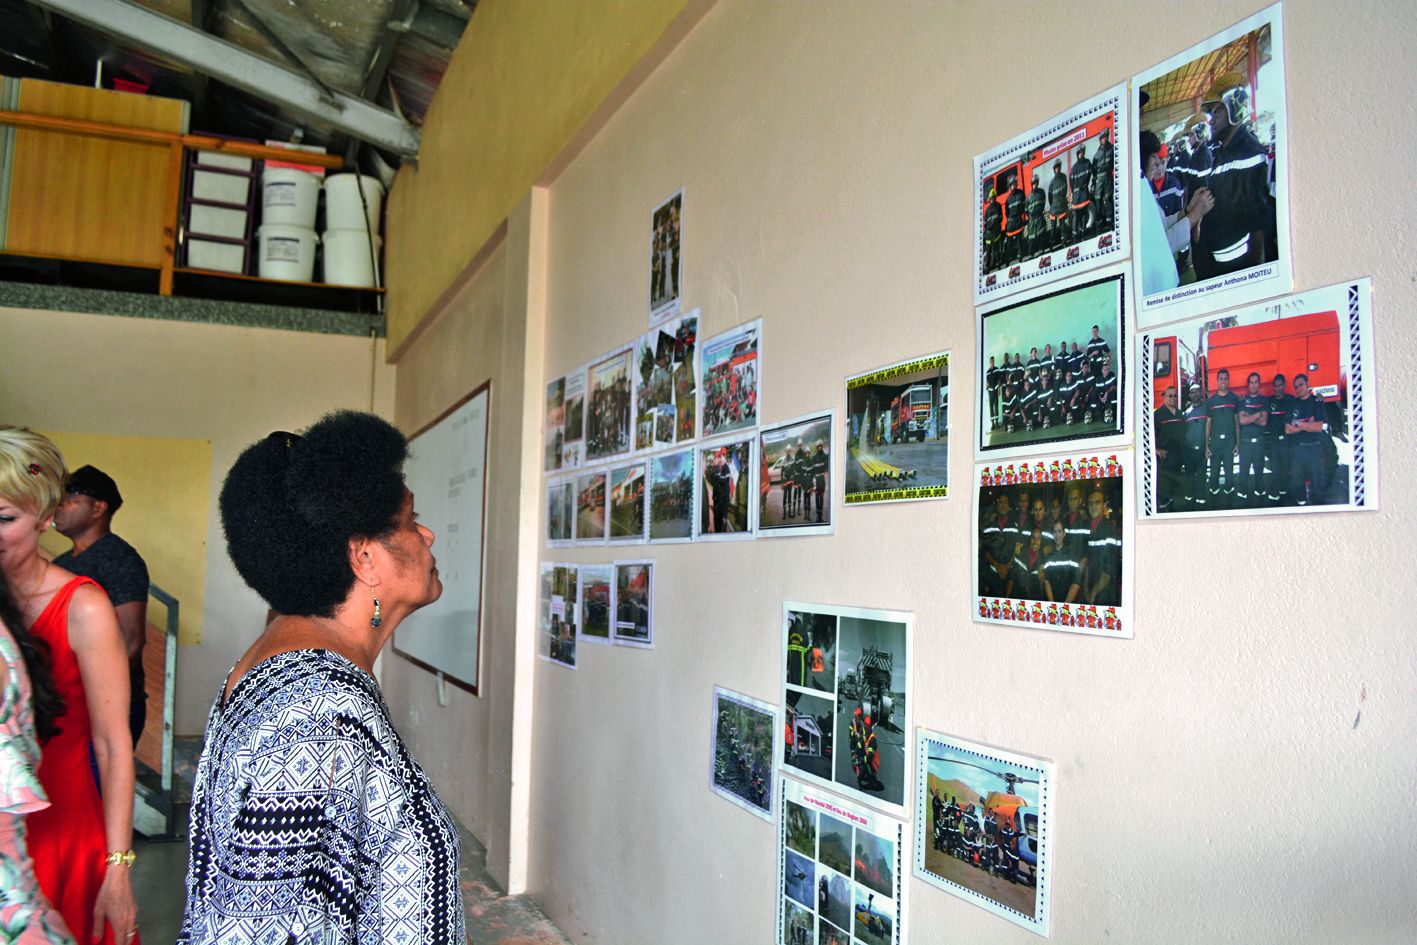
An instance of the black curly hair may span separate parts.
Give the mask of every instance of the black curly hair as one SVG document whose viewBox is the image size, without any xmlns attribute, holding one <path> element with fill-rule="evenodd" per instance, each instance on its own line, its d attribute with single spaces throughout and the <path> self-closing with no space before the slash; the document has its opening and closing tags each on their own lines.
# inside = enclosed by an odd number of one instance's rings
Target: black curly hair
<svg viewBox="0 0 1417 945">
<path fill-rule="evenodd" d="M 355 579 L 348 560 L 348 542 L 356 538 L 382 538 L 394 530 L 406 493 L 402 469 L 407 453 L 406 437 L 387 421 L 368 413 L 341 411 L 329 414 L 300 435 L 277 432 L 245 449 L 228 474 L 219 501 L 229 556 L 242 578 L 280 614 L 329 617 L 346 597 Z"/>
<path fill-rule="evenodd" d="M 31 634 L 4 577 L 0 573 L 0 619 L 17 643 L 30 679 L 31 698 L 35 731 L 42 743 L 61 732 L 56 720 L 65 713 L 67 706 L 54 681 L 52 673 L 51 651 L 47 642 Z"/>
</svg>

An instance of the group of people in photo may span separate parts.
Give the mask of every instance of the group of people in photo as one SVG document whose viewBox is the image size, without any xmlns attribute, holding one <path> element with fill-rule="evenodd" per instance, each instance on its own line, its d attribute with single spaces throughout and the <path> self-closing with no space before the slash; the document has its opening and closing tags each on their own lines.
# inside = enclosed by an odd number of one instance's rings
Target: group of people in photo
<svg viewBox="0 0 1417 945">
<path fill-rule="evenodd" d="M 989 429 L 1009 433 L 1069 425 L 1113 422 L 1117 416 L 1118 398 L 1118 377 L 1113 367 L 1111 346 L 1101 337 L 1099 325 L 1094 325 L 1084 348 L 1075 341 L 1060 340 L 1056 354 L 1051 343 L 1045 344 L 1041 356 L 1037 347 L 1031 347 L 1028 360 L 1024 361 L 1021 352 L 1004 353 L 1002 365 L 993 354 L 984 374 L 989 401 Z"/>
<path fill-rule="evenodd" d="M 1075 481 L 1061 483 L 1008 486 L 982 490 L 980 497 L 979 570 L 981 594 L 1038 601 L 1113 606 L 1120 605 L 1122 564 L 1119 495 L 1111 495 L 1101 482 Z"/>
<path fill-rule="evenodd" d="M 778 466 L 784 520 L 801 518 L 805 521 L 823 522 L 824 508 L 829 507 L 830 501 L 827 494 L 830 460 L 824 439 L 818 439 L 811 448 L 802 439 L 788 445 Z M 770 486 L 770 474 L 765 480 L 763 487 L 764 494 Z"/>
<path fill-rule="evenodd" d="M 654 215 L 651 258 L 651 309 L 657 309 L 680 296 L 680 199 L 676 197 L 658 210 Z"/>
<path fill-rule="evenodd" d="M 947 805 L 939 790 L 931 790 L 932 842 L 935 850 L 957 858 L 969 865 L 1017 883 L 1030 883 L 1030 874 L 1020 868 L 1020 855 L 1018 849 L 1019 833 L 1008 820 L 995 818 L 979 810 L 974 802 L 961 805 L 953 794 Z"/>
<path fill-rule="evenodd" d="M 586 420 L 587 456 L 594 457 L 614 455 L 628 450 L 631 406 L 630 378 L 627 372 L 621 371 L 610 384 L 593 384 L 590 396 Z"/>
<path fill-rule="evenodd" d="M 756 415 L 757 384 L 756 379 L 756 362 L 750 361 L 736 365 L 731 358 L 707 370 L 705 381 L 704 434 L 753 422 Z"/>
</svg>

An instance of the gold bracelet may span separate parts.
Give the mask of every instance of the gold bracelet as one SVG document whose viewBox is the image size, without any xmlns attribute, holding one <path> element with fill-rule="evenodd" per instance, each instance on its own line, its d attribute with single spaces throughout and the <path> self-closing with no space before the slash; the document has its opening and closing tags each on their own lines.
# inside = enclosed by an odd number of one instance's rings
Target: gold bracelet
<svg viewBox="0 0 1417 945">
<path fill-rule="evenodd" d="M 121 865 L 131 869 L 135 862 L 136 858 L 135 852 L 131 849 L 124 851 L 117 851 L 109 852 L 105 858 L 105 865 Z"/>
</svg>

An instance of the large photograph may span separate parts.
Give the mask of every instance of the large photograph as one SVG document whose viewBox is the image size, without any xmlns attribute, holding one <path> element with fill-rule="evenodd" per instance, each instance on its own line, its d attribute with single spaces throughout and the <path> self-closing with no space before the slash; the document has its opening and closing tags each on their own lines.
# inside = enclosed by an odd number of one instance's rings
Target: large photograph
<svg viewBox="0 0 1417 945">
<path fill-rule="evenodd" d="M 1126 170 L 1134 178 L 1141 175 L 1132 212 L 1138 292 L 1138 327 L 1150 327 L 1200 312 L 1217 310 L 1285 293 L 1292 287 L 1289 235 L 1286 97 L 1280 3 L 1136 76 L 1132 82 L 1139 162 Z"/>
<path fill-rule="evenodd" d="M 632 349 L 624 349 L 593 363 L 588 370 L 589 392 L 586 409 L 585 434 L 585 455 L 588 463 L 629 453 L 631 445 L 631 361 L 633 353 Z"/>
<path fill-rule="evenodd" d="M 609 527 L 608 540 L 613 543 L 644 542 L 646 534 L 646 508 L 647 500 L 646 477 L 646 464 L 641 461 L 624 466 L 612 468 L 608 475 L 609 511 Z"/>
<path fill-rule="evenodd" d="M 1139 340 L 1140 399 L 1150 419 L 1139 428 L 1142 517 L 1163 518 L 1375 509 L 1377 504 L 1376 421 L 1369 280 L 1363 278 L 1216 315 L 1203 316 L 1143 333 Z"/>
<path fill-rule="evenodd" d="M 905 810 L 908 759 L 906 746 L 910 709 L 908 688 L 911 614 L 899 612 L 788 603 L 784 605 L 783 647 L 785 724 L 784 768 L 902 816 Z"/>
<path fill-rule="evenodd" d="M 574 538 L 577 543 L 588 544 L 599 544 L 604 542 L 607 534 L 606 473 L 602 470 L 576 476 L 575 480 L 576 508 Z"/>
<path fill-rule="evenodd" d="M 614 585 L 612 635 L 614 643 L 645 648 L 653 647 L 653 562 L 648 560 L 634 561 L 615 561 L 614 566 Z"/>
<path fill-rule="evenodd" d="M 757 471 L 754 459 L 755 438 L 751 435 L 698 447 L 698 504 L 696 538 L 706 541 L 753 538 L 754 518 L 757 510 L 753 482 Z"/>
<path fill-rule="evenodd" d="M 830 410 L 762 429 L 759 436 L 759 492 L 758 535 L 763 536 L 805 536 L 834 533 L 832 473 L 835 453 L 835 410 Z"/>
<path fill-rule="evenodd" d="M 708 437 L 758 425 L 760 416 L 759 392 L 760 386 L 762 319 L 760 319 L 733 328 L 704 342 L 701 357 L 702 382 L 700 386 L 702 409 L 701 437 Z"/>
<path fill-rule="evenodd" d="M 1132 638 L 1133 495 L 1131 451 L 1107 454 L 1078 454 L 976 468 L 974 552 L 975 620 L 1119 638 Z"/>
<path fill-rule="evenodd" d="M 775 706 L 719 686 L 714 686 L 713 709 L 711 789 L 717 794 L 758 816 L 771 820 L 773 816 L 773 764 L 778 726 Z"/>
<path fill-rule="evenodd" d="M 667 322 L 641 336 L 636 344 L 635 425 L 635 449 L 646 450 L 694 440 L 697 415 L 697 375 L 696 362 L 698 315 L 696 311 Z"/>
<path fill-rule="evenodd" d="M 983 304 L 1001 296 L 1128 256 L 1127 152 L 1127 91 L 1125 82 L 1057 116 L 974 160 L 977 209 L 974 225 L 975 264 L 975 304 Z"/>
<path fill-rule="evenodd" d="M 679 310 L 681 302 L 681 222 L 683 203 L 682 188 L 654 210 L 651 222 L 649 313 L 650 326 L 671 317 Z"/>
<path fill-rule="evenodd" d="M 1011 299 L 1004 305 L 980 313 L 977 336 L 976 461 L 1046 452 L 1066 443 L 1067 448 L 1118 446 L 1127 443 L 1128 416 L 1126 356 L 1129 334 L 1126 324 L 1126 269 L 1115 267 Z"/>
<path fill-rule="evenodd" d="M 694 449 L 685 449 L 677 452 L 657 455 L 649 459 L 650 475 L 649 500 L 649 541 L 654 542 L 690 541 L 693 535 L 695 486 Z"/>
<path fill-rule="evenodd" d="M 844 463 L 844 501 L 846 505 L 947 497 L 948 493 L 949 425 L 949 352 L 944 352 L 910 360 L 846 378 L 846 455 Z"/>
<path fill-rule="evenodd" d="M 1049 935 L 1054 774 L 1053 764 L 922 729 L 917 739 L 915 808 L 918 814 L 914 862 L 915 874 L 927 882 L 1045 937 Z"/>
</svg>

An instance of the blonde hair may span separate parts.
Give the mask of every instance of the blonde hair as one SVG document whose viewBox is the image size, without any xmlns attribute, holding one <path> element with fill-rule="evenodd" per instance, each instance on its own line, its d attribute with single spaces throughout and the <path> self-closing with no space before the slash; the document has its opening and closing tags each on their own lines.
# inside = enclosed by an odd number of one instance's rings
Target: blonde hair
<svg viewBox="0 0 1417 945">
<path fill-rule="evenodd" d="M 62 453 L 49 439 L 26 428 L 0 425 L 0 495 L 16 506 L 32 513 L 41 519 L 48 518 L 56 511 L 64 495 L 64 487 L 68 473 Z"/>
</svg>

